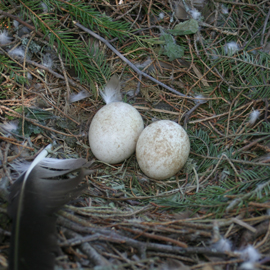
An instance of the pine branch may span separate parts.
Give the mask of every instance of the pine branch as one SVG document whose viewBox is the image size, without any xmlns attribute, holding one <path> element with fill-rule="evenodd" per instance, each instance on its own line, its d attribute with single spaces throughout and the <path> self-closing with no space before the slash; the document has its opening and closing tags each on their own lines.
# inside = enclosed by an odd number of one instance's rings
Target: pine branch
<svg viewBox="0 0 270 270">
<path fill-rule="evenodd" d="M 89 25 L 93 30 L 96 26 L 98 30 L 108 38 L 116 37 L 123 41 L 124 37 L 129 35 L 128 29 L 130 24 L 125 23 L 115 22 L 109 17 L 101 14 L 95 11 L 88 6 L 83 3 L 72 1 L 68 2 L 63 0 L 59 0 L 55 2 L 60 2 L 64 4 L 60 9 L 66 9 L 67 12 L 72 15 L 74 20 L 78 20 L 84 25 Z"/>
<path fill-rule="evenodd" d="M 11 73 L 9 75 L 10 79 L 12 79 L 21 84 L 25 84 L 28 83 L 28 79 L 21 75 L 22 72 L 20 67 L 16 66 L 13 65 L 13 61 L 12 61 L 6 57 L 2 55 L 0 55 L 0 72 L 2 73 L 3 71 Z"/>
</svg>

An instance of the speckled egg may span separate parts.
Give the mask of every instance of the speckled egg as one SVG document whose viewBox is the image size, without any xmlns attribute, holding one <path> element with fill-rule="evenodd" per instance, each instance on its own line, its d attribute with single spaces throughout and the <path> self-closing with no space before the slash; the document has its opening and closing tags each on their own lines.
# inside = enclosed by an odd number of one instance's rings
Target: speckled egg
<svg viewBox="0 0 270 270">
<path fill-rule="evenodd" d="M 139 112 L 135 108 L 128 104 L 123 102 L 113 102 L 107 105 L 106 105 L 99 110 L 94 117 L 91 123 L 89 131 L 89 141 L 91 150 L 97 159 L 110 164 L 118 163 L 123 161 L 134 153 L 139 135 L 140 135 L 144 127 L 143 120 Z"/>
<path fill-rule="evenodd" d="M 167 120 L 161 120 L 151 124 L 145 128 L 139 137 L 136 148 L 136 155 L 138 163 L 141 169 L 148 177 L 160 180 L 168 178 L 176 174 L 185 164 L 188 158 L 190 150 L 190 143 L 189 138 L 185 130 L 181 126 L 174 122 Z"/>
</svg>

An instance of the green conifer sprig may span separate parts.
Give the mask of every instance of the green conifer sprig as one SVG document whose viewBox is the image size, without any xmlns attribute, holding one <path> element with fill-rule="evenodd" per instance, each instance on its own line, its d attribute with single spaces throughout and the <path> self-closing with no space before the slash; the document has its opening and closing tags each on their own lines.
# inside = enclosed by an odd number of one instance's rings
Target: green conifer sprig
<svg viewBox="0 0 270 270">
<path fill-rule="evenodd" d="M 9 59 L 5 56 L 4 55 L 0 55 L 0 73 L 4 72 L 9 72 L 10 74 L 10 78 L 14 80 L 18 83 L 23 84 L 28 82 L 26 75 L 25 78 L 22 73 L 21 67 L 20 67 L 13 65 L 13 61 Z"/>
<path fill-rule="evenodd" d="M 72 15 L 74 20 L 77 20 L 86 27 L 89 27 L 94 30 L 96 28 L 100 32 L 107 38 L 117 37 L 121 42 L 125 36 L 129 35 L 128 30 L 130 25 L 127 23 L 114 22 L 111 18 L 105 15 L 101 14 L 94 10 L 90 8 L 92 7 L 86 5 L 85 3 L 81 3 L 73 1 L 68 2 L 61 0 L 56 0 L 62 4 L 62 8 L 66 9 L 70 15 Z"/>
<path fill-rule="evenodd" d="M 80 40 L 70 32 L 68 28 L 65 28 L 57 18 L 56 14 L 39 14 L 34 11 L 39 11 L 39 6 L 35 1 L 30 3 L 22 3 L 24 9 L 32 19 L 32 20 L 35 25 L 36 29 L 41 29 L 45 36 L 49 36 L 49 41 L 52 46 L 56 43 L 58 51 L 64 56 L 67 63 L 74 66 L 82 82 L 85 80 L 90 81 L 93 79 L 100 83 L 104 83 L 104 76 L 108 75 L 108 67 L 104 56 L 102 52 L 101 53 L 97 47 L 97 50 L 96 56 L 87 54 L 92 51 L 89 51 Z M 93 64 L 93 60 L 100 67 L 97 72 L 97 70 Z"/>
<path fill-rule="evenodd" d="M 85 81 L 91 82 L 93 80 L 100 84 L 104 84 L 110 75 L 110 69 L 106 61 L 105 52 L 96 46 L 93 50 L 92 45 L 82 41 L 76 31 L 72 29 L 72 20 L 78 21 L 87 27 L 93 30 L 97 30 L 109 39 L 116 37 L 121 41 L 128 34 L 129 24 L 124 22 L 114 21 L 111 18 L 92 9 L 90 5 L 73 1 L 54 0 L 41 2 L 36 0 L 30 1 L 18 0 L 16 4 L 21 6 L 21 10 L 17 15 L 29 23 L 33 23 L 37 31 L 43 33 L 44 37 L 48 37 L 50 46 L 54 46 L 69 66 L 73 66 L 82 82 Z M 62 18 L 66 13 L 69 19 L 63 23 Z M 8 1 L 11 5 L 15 5 L 14 1 Z M 44 10 L 44 3 L 46 6 L 46 10 Z"/>
</svg>

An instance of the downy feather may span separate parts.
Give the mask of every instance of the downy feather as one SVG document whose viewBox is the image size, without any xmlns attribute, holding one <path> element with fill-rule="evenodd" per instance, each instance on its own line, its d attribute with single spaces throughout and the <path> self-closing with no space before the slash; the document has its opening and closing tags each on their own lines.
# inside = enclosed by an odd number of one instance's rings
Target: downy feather
<svg viewBox="0 0 270 270">
<path fill-rule="evenodd" d="M 86 173 L 85 168 L 92 164 L 83 159 L 72 159 L 62 160 L 46 158 L 47 152 L 51 147 L 51 144 L 42 151 L 32 163 L 27 171 L 18 178 L 11 187 L 9 199 L 8 213 L 13 220 L 11 243 L 9 259 L 9 270 L 31 270 L 35 269 L 44 270 L 54 269 L 55 258 L 59 252 L 59 247 L 57 246 L 56 227 L 56 216 L 54 213 L 66 203 L 77 196 L 85 187 L 78 187 L 78 185 Z M 78 171 L 78 175 L 74 177 L 68 177 L 67 174 Z M 91 171 L 86 172 L 91 174 Z"/>
<path fill-rule="evenodd" d="M 195 100 L 194 100 L 196 104 L 202 104 L 207 103 L 207 99 L 202 95 L 200 94 L 195 96 Z"/>
<path fill-rule="evenodd" d="M 240 253 L 242 259 L 249 262 L 255 262 L 259 260 L 261 256 L 261 255 L 252 245 L 248 245 L 246 248 L 238 252 Z"/>
<path fill-rule="evenodd" d="M 0 132 L 3 132 L 3 134 L 8 135 L 13 131 L 13 132 L 17 130 L 18 126 L 18 122 L 16 121 L 12 121 L 8 122 L 0 123 Z"/>
<path fill-rule="evenodd" d="M 113 102 L 117 102 L 122 101 L 122 96 L 120 90 L 121 87 L 119 78 L 115 75 L 111 77 L 109 81 L 105 87 L 103 91 L 100 91 L 100 94 L 106 104 L 109 104 Z"/>
<path fill-rule="evenodd" d="M 231 250 L 231 243 L 228 239 L 222 238 L 221 239 L 212 245 L 212 247 L 216 249 L 219 252 L 230 252 Z"/>
<path fill-rule="evenodd" d="M 8 52 L 9 55 L 15 58 L 17 58 L 21 59 L 25 57 L 25 51 L 22 47 L 18 47 L 9 51 Z"/>
<path fill-rule="evenodd" d="M 258 118 L 259 118 L 260 114 L 259 110 L 253 110 L 250 115 L 249 120 L 249 125 L 252 125 L 250 126 L 254 125 Z"/>
<path fill-rule="evenodd" d="M 47 53 L 43 56 L 42 61 L 43 66 L 48 67 L 46 68 L 52 69 L 52 68 L 54 64 L 52 57 L 50 53 Z"/>
<path fill-rule="evenodd" d="M 9 43 L 10 43 L 12 38 L 8 36 L 8 32 L 5 30 L 1 31 L 0 32 L 0 43 L 1 45 L 5 45 Z"/>
<path fill-rule="evenodd" d="M 76 102 L 81 100 L 90 96 L 90 95 L 87 91 L 83 90 L 76 94 L 74 93 L 71 94 L 70 99 L 70 103 Z"/>
<path fill-rule="evenodd" d="M 239 45 L 235 42 L 231 41 L 233 42 L 226 43 L 224 46 L 224 48 L 225 54 L 229 55 L 233 55 L 234 54 L 238 51 L 240 50 L 240 49 Z"/>
<path fill-rule="evenodd" d="M 196 9 L 192 9 L 190 12 L 193 19 L 198 20 L 199 20 L 200 16 L 201 18 L 201 13 Z"/>
</svg>

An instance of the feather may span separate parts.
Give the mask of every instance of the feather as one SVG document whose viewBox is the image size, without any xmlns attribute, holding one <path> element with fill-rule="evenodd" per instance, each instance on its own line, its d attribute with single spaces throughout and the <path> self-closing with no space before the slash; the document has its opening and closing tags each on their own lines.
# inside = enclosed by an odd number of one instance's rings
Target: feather
<svg viewBox="0 0 270 270">
<path fill-rule="evenodd" d="M 136 64 L 136 67 L 140 69 L 141 70 L 142 70 L 146 67 L 150 65 L 152 62 L 152 61 L 149 57 L 148 59 L 144 61 L 144 62 L 140 64 L 141 63 Z"/>
<path fill-rule="evenodd" d="M 13 24 L 15 28 L 18 28 L 19 26 L 19 22 L 15 20 L 13 20 Z"/>
<path fill-rule="evenodd" d="M 0 43 L 1 45 L 5 45 L 9 43 L 10 43 L 12 38 L 8 36 L 8 32 L 5 30 L 1 31 L 0 32 Z"/>
<path fill-rule="evenodd" d="M 196 95 L 195 98 L 194 102 L 197 104 L 202 104 L 207 103 L 207 99 L 205 99 L 205 97 L 203 95 L 199 94 L 200 95 Z"/>
<path fill-rule="evenodd" d="M 164 19 L 165 15 L 163 12 L 160 12 L 159 15 L 159 19 L 162 20 Z"/>
<path fill-rule="evenodd" d="M 224 46 L 224 48 L 225 54 L 226 54 L 230 56 L 234 54 L 238 51 L 240 50 L 240 49 L 239 45 L 235 42 L 231 41 L 233 42 L 226 43 Z"/>
<path fill-rule="evenodd" d="M 122 101 L 122 98 L 120 90 L 121 87 L 119 79 L 116 75 L 115 75 L 111 77 L 104 90 L 99 92 L 101 95 L 106 104 L 109 104 L 113 102 L 117 102 Z"/>
<path fill-rule="evenodd" d="M 241 270 L 259 270 L 255 265 L 254 263 L 250 262 L 245 262 L 241 264 L 239 268 Z"/>
<path fill-rule="evenodd" d="M 140 69 L 141 70 L 143 70 L 148 73 L 151 73 L 155 71 L 155 68 L 153 64 L 152 65 L 153 61 L 149 58 L 148 59 L 144 61 L 144 62 L 140 64 L 141 63 L 136 64 L 136 67 Z M 163 66 L 162 62 L 160 62 L 160 65 Z M 148 67 L 147 68 L 147 69 L 144 68 Z"/>
<path fill-rule="evenodd" d="M 219 252 L 230 252 L 231 250 L 231 242 L 229 240 L 222 238 L 220 239 L 215 243 L 211 246 Z"/>
<path fill-rule="evenodd" d="M 259 118 L 260 114 L 259 110 L 253 110 L 250 115 L 249 120 L 249 125 L 252 125 L 250 126 L 254 125 L 258 118 Z"/>
<path fill-rule="evenodd" d="M 18 160 L 15 160 L 15 161 L 9 164 L 12 168 L 15 171 L 20 174 L 21 174 L 27 171 L 31 165 L 31 162 Z"/>
<path fill-rule="evenodd" d="M 240 251 L 239 252 L 242 259 L 248 262 L 252 262 L 253 263 L 259 260 L 261 256 L 261 255 L 252 245 L 248 245 L 246 248 Z"/>
<path fill-rule="evenodd" d="M 66 203 L 77 196 L 85 187 L 78 187 L 78 185 L 86 173 L 91 173 L 91 171 L 86 171 L 83 167 L 88 167 L 92 164 L 83 159 L 72 159 L 62 160 L 46 158 L 47 152 L 51 147 L 51 144 L 42 151 L 32 163 L 26 172 L 21 175 L 14 183 L 11 187 L 11 191 L 9 197 L 8 213 L 13 220 L 11 243 L 9 259 L 9 270 L 31 270 L 36 269 L 43 270 L 54 269 L 55 258 L 59 252 L 59 247 L 57 246 L 56 227 L 56 216 L 54 213 Z M 74 177 L 68 177 L 66 174 L 78 171 L 78 175 Z"/>
<path fill-rule="evenodd" d="M 54 63 L 50 53 L 47 53 L 43 56 L 42 61 L 43 66 L 44 66 L 50 69 L 53 67 Z"/>
<path fill-rule="evenodd" d="M 8 122 L 0 123 L 0 132 L 3 132 L 6 136 L 10 135 L 10 132 L 15 131 L 15 133 L 18 128 L 18 122 L 16 121 L 12 121 Z"/>
<path fill-rule="evenodd" d="M 224 14 L 228 14 L 229 12 L 229 10 L 227 6 L 223 4 L 221 6 L 221 13 Z"/>
<path fill-rule="evenodd" d="M 25 51 L 22 47 L 18 47 L 16 48 L 9 51 L 8 50 L 8 54 L 14 58 L 23 59 L 25 56 Z"/>
<path fill-rule="evenodd" d="M 196 9 L 195 8 L 190 11 L 190 12 L 193 19 L 198 20 L 199 20 L 200 16 L 201 18 L 201 13 Z"/>
<path fill-rule="evenodd" d="M 90 96 L 90 95 L 87 91 L 83 90 L 76 94 L 74 93 L 71 94 L 70 99 L 70 103 L 76 102 L 81 100 Z"/>
</svg>

